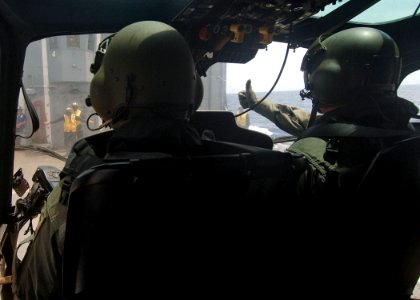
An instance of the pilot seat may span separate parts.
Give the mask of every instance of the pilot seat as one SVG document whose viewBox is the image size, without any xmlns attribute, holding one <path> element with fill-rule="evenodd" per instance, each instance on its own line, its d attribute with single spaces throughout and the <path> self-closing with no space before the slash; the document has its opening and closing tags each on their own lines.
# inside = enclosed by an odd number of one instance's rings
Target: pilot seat
<svg viewBox="0 0 420 300">
<path fill-rule="evenodd" d="M 272 271 L 279 266 L 278 254 L 281 249 L 279 238 L 288 228 L 280 216 L 287 216 L 290 200 L 286 197 L 289 182 L 296 172 L 296 160 L 291 155 L 256 146 L 224 141 L 204 140 L 205 152 L 194 155 L 179 156 L 166 153 L 146 152 L 118 153 L 110 157 L 103 163 L 84 172 L 73 182 L 70 193 L 63 266 L 64 298 L 69 299 L 148 297 L 201 297 L 205 295 L 212 297 L 247 295 L 254 292 L 263 293 L 260 286 L 273 284 Z M 266 138 L 258 145 L 266 145 Z"/>
</svg>

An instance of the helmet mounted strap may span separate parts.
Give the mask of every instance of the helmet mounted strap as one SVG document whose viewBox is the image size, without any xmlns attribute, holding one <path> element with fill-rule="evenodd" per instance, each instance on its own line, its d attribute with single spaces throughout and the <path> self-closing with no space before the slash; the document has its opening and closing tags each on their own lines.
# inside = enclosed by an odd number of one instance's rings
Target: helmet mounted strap
<svg viewBox="0 0 420 300">
<path fill-rule="evenodd" d="M 126 120 L 128 116 L 128 109 L 130 105 L 130 103 L 133 97 L 133 92 L 132 83 L 134 79 L 134 74 L 130 74 L 126 76 L 126 80 L 125 97 L 125 101 L 121 104 L 117 106 L 116 107 L 113 114 L 111 119 L 113 124 L 121 120 Z"/>
<path fill-rule="evenodd" d="M 316 119 L 317 111 L 318 113 L 319 104 L 317 100 L 312 99 L 312 108 L 309 121 L 307 127 L 307 128 L 311 127 L 314 123 Z"/>
</svg>

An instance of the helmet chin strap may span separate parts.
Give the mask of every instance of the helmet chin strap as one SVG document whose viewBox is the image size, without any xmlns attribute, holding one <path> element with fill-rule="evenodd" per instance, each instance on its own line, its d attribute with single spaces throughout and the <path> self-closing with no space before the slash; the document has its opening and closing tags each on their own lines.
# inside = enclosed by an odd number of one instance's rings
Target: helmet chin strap
<svg viewBox="0 0 420 300">
<path fill-rule="evenodd" d="M 111 123 L 115 123 L 123 119 L 127 119 L 128 115 L 128 111 L 129 105 L 133 97 L 133 93 L 132 82 L 134 79 L 134 74 L 130 74 L 126 76 L 126 83 L 127 81 L 125 92 L 125 102 L 122 103 L 115 108 L 111 119 L 110 120 Z"/>
<path fill-rule="evenodd" d="M 311 127 L 314 123 L 316 119 L 316 116 L 318 111 L 319 105 L 318 101 L 314 100 L 312 95 L 311 91 L 306 89 L 302 89 L 299 94 L 302 99 L 303 100 L 308 99 L 312 101 L 312 108 L 310 118 L 308 123 L 307 128 Z"/>
<path fill-rule="evenodd" d="M 319 103 L 318 105 L 317 101 L 312 100 L 312 108 L 310 118 L 308 123 L 307 128 L 310 128 L 314 123 L 316 119 L 317 111 L 318 113 Z"/>
</svg>

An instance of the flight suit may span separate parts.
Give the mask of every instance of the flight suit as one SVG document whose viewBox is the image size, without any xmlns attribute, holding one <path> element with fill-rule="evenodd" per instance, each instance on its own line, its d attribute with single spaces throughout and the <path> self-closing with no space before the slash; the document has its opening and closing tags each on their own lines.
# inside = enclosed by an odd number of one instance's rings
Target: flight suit
<svg viewBox="0 0 420 300">
<path fill-rule="evenodd" d="M 60 174 L 61 179 L 59 185 L 50 193 L 42 210 L 38 226 L 35 232 L 27 241 L 31 242 L 28 247 L 25 257 L 20 261 L 15 253 L 13 271 L 13 291 L 15 295 L 15 299 L 60 299 L 61 295 L 62 277 L 61 279 L 62 259 L 68 206 L 67 199 L 71 182 L 78 174 L 92 166 L 101 162 L 106 149 L 106 142 L 113 131 L 109 131 L 99 135 L 86 138 L 77 142 L 72 149 L 69 155 L 63 170 Z"/>
<path fill-rule="evenodd" d="M 292 106 L 275 103 L 267 99 L 254 108 L 253 110 L 273 122 L 280 129 L 294 136 L 300 136 L 307 127 L 311 114 L 299 108 Z M 259 101 L 254 91 L 249 87 L 247 91 L 242 91 L 237 94 L 241 105 L 243 108 L 247 108 L 253 105 Z"/>
<path fill-rule="evenodd" d="M 139 119 L 127 122 L 116 131 L 110 131 L 88 137 L 77 142 L 73 148 L 60 175 L 61 180 L 58 186 L 51 192 L 43 209 L 40 223 L 24 258 L 21 262 L 15 257 L 13 277 L 13 291 L 18 299 L 61 299 L 62 288 L 62 257 L 64 249 L 64 242 L 68 204 L 68 195 L 73 179 L 83 171 L 95 165 L 102 163 L 107 156 L 115 153 L 146 152 L 166 152 L 172 154 L 178 154 L 193 153 L 202 146 L 200 137 L 196 130 L 183 121 L 170 120 L 165 118 L 161 119 L 155 116 L 150 118 Z"/>
</svg>

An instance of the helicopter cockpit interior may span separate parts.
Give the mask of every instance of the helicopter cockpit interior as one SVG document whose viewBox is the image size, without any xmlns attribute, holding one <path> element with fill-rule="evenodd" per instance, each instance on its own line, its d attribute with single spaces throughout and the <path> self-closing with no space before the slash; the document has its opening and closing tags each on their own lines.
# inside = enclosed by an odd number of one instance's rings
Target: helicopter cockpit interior
<svg viewBox="0 0 420 300">
<path fill-rule="evenodd" d="M 420 299 L 420 224 L 418 216 L 420 185 L 420 152 L 418 115 L 409 121 L 414 133 L 403 140 L 382 148 L 364 168 L 362 178 L 348 194 L 335 194 L 322 198 L 295 192 L 308 168 L 308 157 L 286 149 L 300 138 L 283 130 L 252 107 L 243 111 L 239 93 L 251 78 L 257 100 L 305 108 L 307 115 L 316 114 L 308 92 L 304 76 L 304 63 L 308 64 L 307 50 L 318 41 L 321 51 L 325 38 L 345 30 L 366 27 L 381 31 L 393 38 L 398 48 L 399 75 L 395 89 L 396 94 L 420 107 L 420 26 L 420 2 L 413 0 L 110 0 L 64 0 L 60 1 L 0 0 L 0 158 L 0 275 L 1 299 L 79 299 L 144 296 L 212 297 L 320 297 L 328 299 Z M 160 151 L 123 151 L 110 155 L 108 145 L 116 130 L 97 115 L 90 102 L 90 85 L 115 34 L 130 24 L 144 21 L 157 21 L 172 26 L 185 40 L 192 57 L 196 74 L 203 86 L 189 123 L 199 136 L 203 147 L 183 155 Z M 17 271 L 13 261 L 24 261 L 27 243 L 38 234 L 39 215 L 48 210 L 50 195 L 56 193 L 59 186 L 67 223 L 58 252 L 59 286 L 49 297 L 31 288 L 19 294 L 17 287 L 34 273 Z M 83 153 L 82 140 L 94 150 L 97 160 L 79 169 L 70 164 L 75 154 Z M 360 127 L 347 128 L 350 139 L 375 135 L 380 131 L 359 134 Z M 67 114 L 74 116 L 74 129 L 66 128 Z M 37 262 L 44 276 L 50 269 Z M 173 53 L 165 53 L 169 60 L 179 60 Z M 164 69 L 162 65 L 155 64 L 156 71 Z M 241 116 L 248 118 L 245 124 L 240 123 Z"/>
</svg>

